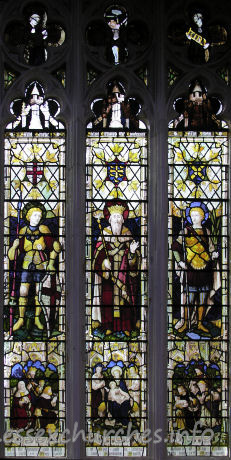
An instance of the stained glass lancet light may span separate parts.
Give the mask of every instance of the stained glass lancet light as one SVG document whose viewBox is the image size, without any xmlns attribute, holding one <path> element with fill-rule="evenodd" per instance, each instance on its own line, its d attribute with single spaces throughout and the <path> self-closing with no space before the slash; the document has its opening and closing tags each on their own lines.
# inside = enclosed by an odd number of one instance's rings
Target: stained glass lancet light
<svg viewBox="0 0 231 460">
<path fill-rule="evenodd" d="M 6 430 L 12 430 L 5 448 L 5 456 L 36 456 L 53 457 L 65 455 L 65 445 L 59 440 L 65 428 L 65 261 L 64 257 L 65 219 L 65 134 L 64 125 L 56 118 L 59 112 L 59 103 L 54 99 L 46 99 L 42 85 L 37 81 L 32 81 L 26 88 L 24 99 L 15 99 L 11 105 L 11 111 L 14 116 L 13 121 L 7 125 L 5 132 L 5 194 L 4 221 L 5 225 L 4 264 L 4 342 L 5 372 L 4 389 Z M 57 442 L 49 443 L 48 432 L 57 432 Z"/>
<path fill-rule="evenodd" d="M 228 137 L 226 124 L 216 117 L 220 104 L 215 98 L 209 97 L 201 80 L 194 80 L 190 86 L 188 97 L 177 102 L 176 108 L 180 116 L 170 124 L 169 135 L 169 244 L 168 339 L 169 359 L 168 386 L 169 454 L 177 456 L 228 456 L 228 450 L 228 279 Z"/>
<path fill-rule="evenodd" d="M 146 405 L 147 401 L 146 362 L 147 316 L 147 134 L 145 124 L 137 118 L 141 107 L 136 98 L 126 97 L 123 85 L 120 81 L 111 81 L 108 85 L 107 98 L 95 100 L 92 105 L 94 118 L 87 128 L 86 173 L 86 339 L 87 361 L 86 375 L 87 391 L 86 422 L 87 444 L 86 455 L 133 456 L 146 456 L 146 448 L 143 436 L 147 421 Z M 130 425 L 130 433 L 136 430 L 137 434 L 126 436 Z M 114 435 L 120 430 L 119 436 Z"/>
</svg>

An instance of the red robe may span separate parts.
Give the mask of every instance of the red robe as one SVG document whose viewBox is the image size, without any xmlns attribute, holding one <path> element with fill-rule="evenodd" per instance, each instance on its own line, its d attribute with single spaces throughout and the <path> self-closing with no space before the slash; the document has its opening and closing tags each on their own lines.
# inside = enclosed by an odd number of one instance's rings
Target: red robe
<svg viewBox="0 0 231 460">
<path fill-rule="evenodd" d="M 137 298 L 139 289 L 139 280 L 140 254 L 137 249 L 134 254 L 130 252 L 130 244 L 133 239 L 129 230 L 124 226 L 122 230 L 122 235 L 117 238 L 113 236 L 109 226 L 104 231 L 105 236 L 106 252 L 101 239 L 98 241 L 95 252 L 93 266 L 99 288 L 98 299 L 95 290 L 94 305 L 100 305 L 100 313 L 98 310 L 98 316 L 94 315 L 95 307 L 93 307 L 93 320 L 99 320 L 104 331 L 109 330 L 116 332 L 122 332 L 135 330 L 136 322 L 140 316 L 138 312 Z M 111 264 L 111 269 L 110 273 L 104 269 L 104 260 L 109 257 Z"/>
<path fill-rule="evenodd" d="M 29 405 L 25 403 L 23 406 L 20 406 L 19 403 L 22 398 L 22 397 L 13 396 L 11 411 L 11 426 L 16 429 L 28 427 L 30 426 L 32 419 L 32 415 L 34 411 L 34 407 L 32 405 L 29 409 Z M 31 400 L 31 395 L 27 393 L 26 397 L 27 397 Z"/>
</svg>

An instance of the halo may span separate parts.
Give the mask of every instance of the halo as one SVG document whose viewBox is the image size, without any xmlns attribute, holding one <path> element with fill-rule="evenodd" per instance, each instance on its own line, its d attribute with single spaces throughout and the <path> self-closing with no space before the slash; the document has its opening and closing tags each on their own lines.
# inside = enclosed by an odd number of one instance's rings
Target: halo
<svg viewBox="0 0 231 460">
<path fill-rule="evenodd" d="M 114 374 L 117 370 L 120 374 L 121 377 L 123 371 L 122 370 L 120 366 L 114 366 L 111 370 L 111 374 L 114 378 L 115 376 Z"/>
<path fill-rule="evenodd" d="M 127 12 L 125 8 L 121 6 L 117 5 L 114 5 L 107 8 L 104 14 L 105 19 L 107 20 L 112 19 L 116 19 L 120 24 L 125 19 L 127 19 Z"/>
<path fill-rule="evenodd" d="M 202 222 L 203 225 L 208 219 L 209 217 L 209 212 L 207 207 L 204 203 L 200 202 L 192 202 L 189 207 L 186 208 L 185 214 L 186 218 L 186 222 L 187 222 L 191 225 L 192 225 L 192 221 L 190 215 L 191 210 L 194 208 L 200 208 L 203 210 L 204 214 L 204 218 Z"/>
<path fill-rule="evenodd" d="M 44 206 L 41 202 L 37 201 L 29 201 L 24 207 L 22 212 L 22 216 L 25 221 L 29 223 L 29 222 L 26 216 L 27 216 L 28 211 L 33 208 L 38 208 L 41 210 L 42 214 L 41 220 L 40 223 L 45 219 L 46 215 L 46 210 Z"/>
</svg>

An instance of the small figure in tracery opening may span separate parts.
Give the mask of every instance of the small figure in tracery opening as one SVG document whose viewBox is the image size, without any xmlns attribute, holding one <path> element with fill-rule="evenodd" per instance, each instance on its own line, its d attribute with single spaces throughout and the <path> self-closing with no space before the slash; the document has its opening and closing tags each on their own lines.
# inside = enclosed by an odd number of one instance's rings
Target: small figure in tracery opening
<svg viewBox="0 0 231 460">
<path fill-rule="evenodd" d="M 196 79 L 190 84 L 188 97 L 184 99 L 184 98 L 177 99 L 175 106 L 176 111 L 181 114 L 174 122 L 174 127 L 178 130 L 187 130 L 191 131 L 206 130 L 216 130 L 221 128 L 221 122 L 216 118 L 216 114 L 219 110 L 221 105 L 217 98 L 210 98 L 207 96 L 207 92 L 204 86 L 200 80 Z"/>
<path fill-rule="evenodd" d="M 102 58 L 112 65 L 118 65 L 127 62 L 128 58 L 138 58 L 138 56 L 142 56 L 149 39 L 149 34 L 147 24 L 143 21 L 139 19 L 128 21 L 128 14 L 125 8 L 119 5 L 115 5 L 107 8 L 104 14 L 104 21 L 100 19 L 90 22 L 86 30 L 86 37 L 88 45 L 90 46 L 93 57 L 98 61 Z M 142 7 L 142 13 L 144 12 Z"/>
<path fill-rule="evenodd" d="M 107 9 L 105 16 L 109 29 L 108 31 L 106 43 L 106 57 L 109 62 L 113 62 L 116 65 L 122 62 L 126 59 L 127 54 L 127 50 L 125 45 L 124 34 L 124 29 L 127 24 L 127 14 L 125 9 L 119 8 L 116 6 Z"/>
<path fill-rule="evenodd" d="M 15 47 L 23 46 L 22 52 L 22 57 L 25 62 L 30 65 L 41 65 L 47 61 L 48 54 L 47 49 L 51 46 L 57 47 L 63 44 L 65 40 L 65 33 L 62 27 L 58 24 L 47 24 L 47 14 L 43 6 L 38 4 L 28 5 L 24 10 L 24 22 L 13 22 L 8 25 L 5 32 L 5 42 L 15 51 Z"/>
<path fill-rule="evenodd" d="M 195 10 L 192 16 L 193 22 L 192 27 L 190 27 L 186 34 L 187 39 L 190 41 L 189 48 L 189 54 L 190 60 L 195 61 L 198 63 L 203 62 L 208 62 L 209 58 L 209 52 L 210 44 L 208 36 L 208 32 L 205 27 L 203 23 L 203 14 L 201 10 Z"/>
<path fill-rule="evenodd" d="M 29 23 L 26 28 L 25 35 L 25 41 L 26 45 L 24 51 L 24 56 L 25 60 L 28 64 L 35 65 L 39 65 L 43 63 L 47 60 L 47 43 L 48 33 L 46 28 L 47 16 L 45 10 L 42 14 L 34 13 L 30 16 L 28 21 Z"/>
<path fill-rule="evenodd" d="M 193 5 L 187 13 L 188 20 L 183 19 L 175 22 L 170 25 L 168 33 L 168 37 L 174 44 L 184 46 L 188 53 L 189 60 L 195 64 L 201 64 L 209 62 L 220 57 L 221 53 L 227 51 L 223 46 L 227 44 L 228 38 L 227 30 L 223 26 L 216 24 L 209 24 L 207 11 L 202 7 Z"/>
</svg>

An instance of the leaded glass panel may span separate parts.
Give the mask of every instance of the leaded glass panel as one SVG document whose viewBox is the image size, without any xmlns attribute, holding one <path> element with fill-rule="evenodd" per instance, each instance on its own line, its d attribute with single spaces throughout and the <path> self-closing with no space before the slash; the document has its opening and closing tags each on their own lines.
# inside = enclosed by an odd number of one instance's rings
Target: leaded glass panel
<svg viewBox="0 0 231 460">
<path fill-rule="evenodd" d="M 88 125 L 87 134 L 86 167 L 86 328 L 87 350 L 87 404 L 86 411 L 87 455 L 118 455 L 141 456 L 146 455 L 146 445 L 142 435 L 146 429 L 147 419 L 146 407 L 147 401 L 146 364 L 147 314 L 147 139 L 145 126 L 136 116 L 140 104 L 133 98 L 127 99 L 119 81 L 108 84 L 109 91 L 107 99 L 96 100 L 92 106 L 97 117 Z M 129 431 L 138 431 L 135 436 L 126 436 Z M 115 435 L 120 428 L 120 436 Z"/>
<path fill-rule="evenodd" d="M 34 81 L 26 87 L 25 98 L 14 100 L 11 105 L 11 111 L 15 119 L 8 124 L 5 133 L 5 176 L 4 199 L 4 354 L 5 421 L 7 431 L 12 430 L 5 448 L 6 455 L 21 456 L 37 455 L 50 457 L 66 455 L 63 434 L 65 427 L 65 132 L 63 123 L 56 119 L 59 109 L 59 103 L 54 99 L 46 99 L 42 85 L 38 81 Z M 51 442 L 49 437 L 51 433 L 55 436 Z"/>
<path fill-rule="evenodd" d="M 176 456 L 226 456 L 228 452 L 228 300 L 229 293 L 228 270 L 228 139 L 225 123 L 219 121 L 208 109 L 206 92 L 200 91 L 201 87 L 197 82 L 196 87 L 193 83 L 193 97 L 189 98 L 190 112 L 185 111 L 176 123 L 172 122 L 169 132 L 169 267 L 168 284 L 168 344 L 169 356 L 168 379 L 168 413 L 169 427 L 168 454 Z M 208 129 L 212 122 L 218 127 L 216 132 Z M 195 130 L 183 130 L 183 126 L 188 126 L 201 129 Z M 174 125 L 182 127 L 182 131 L 174 129 Z"/>
</svg>

